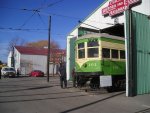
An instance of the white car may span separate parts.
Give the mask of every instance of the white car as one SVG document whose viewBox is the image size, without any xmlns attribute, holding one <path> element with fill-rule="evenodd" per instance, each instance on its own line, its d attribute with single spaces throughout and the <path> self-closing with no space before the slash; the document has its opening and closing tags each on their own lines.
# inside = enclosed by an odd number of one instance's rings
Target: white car
<svg viewBox="0 0 150 113">
<path fill-rule="evenodd" d="M 16 72 L 14 68 L 12 67 L 3 67 L 1 71 L 2 76 L 7 77 L 15 77 L 16 76 Z"/>
</svg>

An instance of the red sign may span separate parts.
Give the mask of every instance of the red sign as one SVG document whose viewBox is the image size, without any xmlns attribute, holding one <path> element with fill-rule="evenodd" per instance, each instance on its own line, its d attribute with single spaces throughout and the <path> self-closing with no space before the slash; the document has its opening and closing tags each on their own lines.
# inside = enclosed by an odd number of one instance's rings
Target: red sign
<svg viewBox="0 0 150 113">
<path fill-rule="evenodd" d="M 133 5 L 141 2 L 141 0 L 112 0 L 110 1 L 108 6 L 102 9 L 102 15 L 106 16 L 107 15 L 111 16 L 111 17 L 116 15 L 122 13 L 131 6 Z"/>
</svg>

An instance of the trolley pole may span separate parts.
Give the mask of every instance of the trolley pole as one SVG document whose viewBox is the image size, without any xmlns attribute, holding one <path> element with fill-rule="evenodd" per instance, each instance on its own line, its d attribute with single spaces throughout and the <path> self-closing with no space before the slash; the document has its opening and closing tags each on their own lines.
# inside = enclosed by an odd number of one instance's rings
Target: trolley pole
<svg viewBox="0 0 150 113">
<path fill-rule="evenodd" d="M 51 25 L 51 16 L 49 16 L 49 20 L 48 31 L 48 45 L 47 58 L 47 82 L 49 82 L 49 69 L 50 55 L 50 39 Z"/>
</svg>

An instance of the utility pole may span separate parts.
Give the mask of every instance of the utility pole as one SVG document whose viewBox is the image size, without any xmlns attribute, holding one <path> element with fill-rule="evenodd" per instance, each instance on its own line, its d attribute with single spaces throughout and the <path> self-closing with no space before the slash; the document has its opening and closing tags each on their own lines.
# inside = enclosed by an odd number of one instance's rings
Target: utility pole
<svg viewBox="0 0 150 113">
<path fill-rule="evenodd" d="M 51 25 L 51 16 L 49 16 L 49 20 L 48 31 L 48 45 L 47 58 L 47 82 L 49 82 L 49 69 L 50 55 L 50 39 Z"/>
</svg>

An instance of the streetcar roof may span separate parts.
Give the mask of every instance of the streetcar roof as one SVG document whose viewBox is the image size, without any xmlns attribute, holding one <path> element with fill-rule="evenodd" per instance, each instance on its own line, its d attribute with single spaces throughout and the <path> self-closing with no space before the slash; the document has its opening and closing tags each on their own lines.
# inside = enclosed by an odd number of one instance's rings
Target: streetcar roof
<svg viewBox="0 0 150 113">
<path fill-rule="evenodd" d="M 103 37 L 113 39 L 120 40 L 124 41 L 125 40 L 124 37 L 122 37 L 111 35 L 104 33 L 94 33 L 90 34 L 87 34 L 82 36 L 77 39 L 78 40 L 86 38 L 93 38 L 91 37 L 96 38 Z"/>
</svg>

